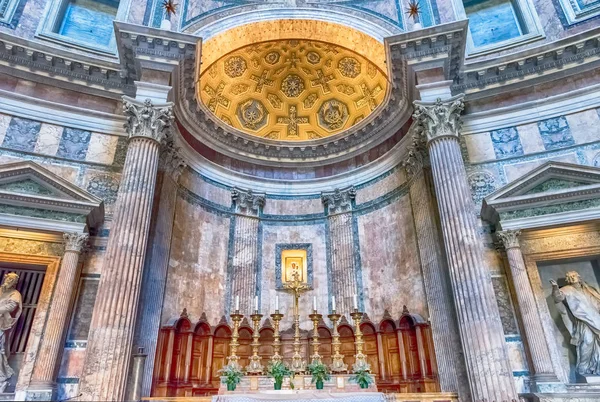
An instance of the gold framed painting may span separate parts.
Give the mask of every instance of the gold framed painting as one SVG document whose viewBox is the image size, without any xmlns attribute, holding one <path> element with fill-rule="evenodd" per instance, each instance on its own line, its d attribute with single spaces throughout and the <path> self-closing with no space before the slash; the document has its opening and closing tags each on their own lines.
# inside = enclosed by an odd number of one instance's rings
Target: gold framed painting
<svg viewBox="0 0 600 402">
<path fill-rule="evenodd" d="M 283 270 L 282 281 L 284 283 L 294 282 L 294 276 L 298 276 L 299 281 L 303 283 L 308 283 L 307 262 L 307 249 L 285 249 L 281 251 L 282 272 Z"/>
</svg>

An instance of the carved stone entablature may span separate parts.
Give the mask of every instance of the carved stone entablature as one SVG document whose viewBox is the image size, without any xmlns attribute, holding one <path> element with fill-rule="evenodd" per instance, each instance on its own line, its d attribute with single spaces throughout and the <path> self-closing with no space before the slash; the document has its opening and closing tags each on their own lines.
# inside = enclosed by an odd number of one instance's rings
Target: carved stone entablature
<svg viewBox="0 0 600 402">
<path fill-rule="evenodd" d="M 172 177 L 175 182 L 177 182 L 182 172 L 187 166 L 187 162 L 183 159 L 180 147 L 176 146 L 171 136 L 167 136 L 167 139 L 162 147 L 160 157 L 160 168 L 167 174 Z"/>
<path fill-rule="evenodd" d="M 502 231 L 496 232 L 496 235 L 504 247 L 505 249 L 514 248 L 520 248 L 519 239 L 521 232 L 520 230 L 506 230 Z"/>
<path fill-rule="evenodd" d="M 495 191 L 483 200 L 481 214 L 483 219 L 495 225 L 497 230 L 511 230 L 548 227 L 580 223 L 588 221 L 600 219 L 600 168 L 561 162 L 550 161 L 526 174 L 520 178 Z"/>
<path fill-rule="evenodd" d="M 143 104 L 132 98 L 123 96 L 123 111 L 128 120 L 125 126 L 130 139 L 134 137 L 145 137 L 153 139 L 160 143 L 164 140 L 167 134 L 167 130 L 170 126 L 173 120 L 172 107 L 172 103 L 168 103 L 160 106 L 155 106 L 150 99 L 146 99 Z"/>
<path fill-rule="evenodd" d="M 463 96 L 462 94 L 446 100 L 437 99 L 435 103 L 428 102 L 414 101 L 415 109 L 413 117 L 418 125 L 422 127 L 424 134 L 429 142 L 441 137 L 459 137 L 461 125 L 461 120 L 460 116 L 464 108 Z"/>
<path fill-rule="evenodd" d="M 86 246 L 89 239 L 89 234 L 85 233 L 78 233 L 75 232 L 71 233 L 64 233 L 63 236 L 65 243 L 65 252 L 70 251 L 74 252 L 81 253 L 84 247 Z"/>
<path fill-rule="evenodd" d="M 324 206 L 328 215 L 346 212 L 353 210 L 353 202 L 356 196 L 356 189 L 352 186 L 345 189 L 336 189 L 332 192 L 327 193 L 323 192 L 321 195 L 321 199 Z"/>
<path fill-rule="evenodd" d="M 231 192 L 234 211 L 244 215 L 255 216 L 259 216 L 265 203 L 266 199 L 265 194 L 257 194 L 250 190 L 243 190 L 235 187 Z"/>
</svg>

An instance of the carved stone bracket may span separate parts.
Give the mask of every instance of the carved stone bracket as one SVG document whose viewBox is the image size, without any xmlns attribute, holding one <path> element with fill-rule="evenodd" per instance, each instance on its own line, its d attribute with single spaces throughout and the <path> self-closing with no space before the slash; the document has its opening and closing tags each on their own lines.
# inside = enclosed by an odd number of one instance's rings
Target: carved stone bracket
<svg viewBox="0 0 600 402">
<path fill-rule="evenodd" d="M 81 253 L 86 245 L 89 239 L 89 234 L 85 233 L 64 233 L 63 236 L 65 243 L 65 252 L 71 251 L 74 252 Z"/>
<path fill-rule="evenodd" d="M 235 212 L 238 213 L 251 216 L 259 216 L 265 203 L 266 199 L 265 194 L 259 194 L 255 193 L 251 190 L 243 190 L 235 187 L 231 192 L 232 196 L 232 200 Z"/>
<path fill-rule="evenodd" d="M 168 136 L 162 148 L 160 156 L 160 168 L 177 182 L 182 172 L 188 165 L 181 155 L 181 148 L 175 145 L 171 136 Z"/>
<path fill-rule="evenodd" d="M 505 249 L 514 248 L 520 248 L 519 239 L 521 232 L 520 230 L 506 230 L 504 231 L 500 231 L 496 233 L 497 237 L 503 245 Z"/>
<path fill-rule="evenodd" d="M 434 103 L 417 101 L 413 102 L 415 106 L 413 118 L 422 129 L 428 143 L 436 139 L 444 137 L 458 137 L 460 133 L 461 123 L 460 115 L 464 109 L 463 94 L 461 94 L 446 100 L 441 100 L 439 97 Z"/>
<path fill-rule="evenodd" d="M 144 137 L 152 139 L 160 143 L 164 140 L 172 121 L 174 119 L 172 111 L 173 105 L 169 103 L 159 106 L 154 106 L 151 100 L 147 99 L 142 103 L 132 98 L 123 96 L 123 110 L 124 114 L 127 118 L 127 122 L 124 127 L 126 129 L 130 139 L 136 137 Z"/>
<path fill-rule="evenodd" d="M 332 192 L 322 192 L 321 197 L 322 202 L 326 209 L 329 215 L 337 213 L 341 213 L 351 211 L 353 207 L 353 201 L 356 195 L 356 189 L 352 186 L 342 190 L 336 189 Z"/>
</svg>

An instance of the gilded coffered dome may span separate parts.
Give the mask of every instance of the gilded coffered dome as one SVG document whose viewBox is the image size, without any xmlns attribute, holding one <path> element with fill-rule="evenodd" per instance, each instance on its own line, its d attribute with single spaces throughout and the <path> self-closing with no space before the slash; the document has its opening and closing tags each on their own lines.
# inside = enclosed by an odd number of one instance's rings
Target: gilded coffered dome
<svg viewBox="0 0 600 402">
<path fill-rule="evenodd" d="M 202 72 L 198 88 L 200 100 L 212 113 L 228 125 L 252 135 L 274 140 L 293 141 L 303 141 L 323 138 L 345 130 L 359 122 L 373 112 L 384 100 L 387 84 L 387 77 L 375 64 L 355 52 L 333 44 L 317 41 L 287 39 L 259 43 L 240 48 L 218 59 Z"/>
</svg>

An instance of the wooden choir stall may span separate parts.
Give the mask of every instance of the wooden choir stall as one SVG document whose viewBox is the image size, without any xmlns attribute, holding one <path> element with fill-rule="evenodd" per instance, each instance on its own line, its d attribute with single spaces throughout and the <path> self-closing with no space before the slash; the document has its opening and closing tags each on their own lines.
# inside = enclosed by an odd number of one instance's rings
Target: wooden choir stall
<svg viewBox="0 0 600 402">
<path fill-rule="evenodd" d="M 226 365 L 232 333 L 232 328 L 224 316 L 215 327 L 208 324 L 205 314 L 195 323 L 191 322 L 185 309 L 180 317 L 171 320 L 160 329 L 152 388 L 152 397 L 165 397 L 202 396 L 217 394 L 220 384 L 219 370 Z M 411 314 L 405 306 L 402 315 L 396 320 L 386 311 L 382 320 L 378 323 L 372 322 L 365 313 L 360 324 L 364 342 L 364 353 L 375 377 L 378 390 L 384 392 L 416 393 L 425 392 L 439 392 L 439 388 L 433 343 L 429 324 L 419 314 Z M 354 327 L 343 316 L 338 325 L 344 363 L 351 369 L 354 362 L 355 346 Z M 251 346 L 253 329 L 248 319 L 244 318 L 239 327 L 239 346 L 237 350 L 240 366 L 246 367 L 252 354 Z M 274 330 L 270 320 L 266 318 L 259 330 L 261 363 L 266 367 L 273 353 Z M 322 319 L 318 326 L 319 350 L 323 362 L 329 366 L 332 362 L 332 330 Z M 285 362 L 290 361 L 293 353 L 293 326 L 281 331 L 281 352 Z M 301 331 L 302 353 L 306 359 L 310 355 L 310 343 L 313 331 Z"/>
</svg>

